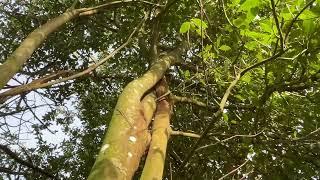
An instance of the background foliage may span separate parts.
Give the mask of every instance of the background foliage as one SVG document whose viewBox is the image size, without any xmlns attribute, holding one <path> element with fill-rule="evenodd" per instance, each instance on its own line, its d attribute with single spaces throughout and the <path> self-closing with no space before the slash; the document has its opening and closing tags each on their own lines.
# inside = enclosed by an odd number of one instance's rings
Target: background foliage
<svg viewBox="0 0 320 180">
<path fill-rule="evenodd" d="M 203 141 L 185 167 L 180 167 L 195 141 L 193 137 L 173 136 L 170 140 L 165 172 L 166 178 L 183 179 L 217 179 L 245 163 L 237 172 L 231 175 L 235 178 L 280 179 L 320 179 L 320 137 L 319 133 L 320 105 L 320 50 L 319 31 L 320 1 L 290 0 L 276 1 L 274 7 L 270 0 L 226 0 L 210 1 L 184 0 L 168 2 L 171 6 L 161 20 L 159 49 L 163 52 L 173 48 L 179 38 L 189 41 L 190 49 L 184 57 L 183 65 L 173 66 L 167 74 L 172 94 L 204 102 L 207 107 L 200 107 L 192 103 L 184 104 L 176 102 L 172 119 L 172 129 L 201 134 L 213 118 L 213 114 L 230 83 L 239 72 L 280 52 L 281 56 L 246 73 L 240 80 L 232 91 L 226 105 L 222 119 L 218 119 L 208 135 Z M 84 77 L 14 97 L 0 105 L 0 122 L 1 144 L 9 147 L 21 158 L 63 179 L 86 179 L 93 164 L 118 96 L 124 86 L 147 70 L 149 61 L 148 50 L 150 45 L 152 20 L 148 20 L 141 31 L 134 38 L 132 43 L 93 73 Z M 63 70 L 82 70 L 123 43 L 133 29 L 143 17 L 145 12 L 153 13 L 154 9 L 139 3 L 132 3 L 109 9 L 93 16 L 78 18 L 51 35 L 46 41 L 32 56 L 7 87 L 24 84 L 52 72 Z M 67 1 L 8 1 L 0 2 L 0 62 L 6 58 L 32 30 L 66 10 L 74 2 Z M 14 179 L 23 176 L 28 179 L 45 179 L 46 177 L 16 161 L 6 153 L 0 153 L 1 176 L 5 179 Z M 80 2 L 80 7 L 88 7 L 105 3 L 97 0 Z M 140 169 L 135 177 L 139 177 Z"/>
</svg>

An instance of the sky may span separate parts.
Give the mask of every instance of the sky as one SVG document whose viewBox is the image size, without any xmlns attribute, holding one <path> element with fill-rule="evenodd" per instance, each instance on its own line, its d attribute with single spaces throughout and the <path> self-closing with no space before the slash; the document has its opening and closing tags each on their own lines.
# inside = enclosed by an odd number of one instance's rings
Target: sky
<svg viewBox="0 0 320 180">
<path fill-rule="evenodd" d="M 27 110 L 26 112 L 14 114 L 14 116 L 0 117 L 0 123 L 7 123 L 9 126 L 0 125 L 0 132 L 1 134 L 8 130 L 15 135 L 19 135 L 19 141 L 10 143 L 22 145 L 27 148 L 37 148 L 37 142 L 36 137 L 32 131 L 32 124 L 41 124 L 38 119 L 37 120 L 32 112 Z M 26 95 L 26 97 L 29 106 L 40 106 L 33 109 L 36 116 L 41 120 L 43 119 L 42 117 L 48 112 L 50 111 L 50 106 L 46 104 L 54 104 L 50 99 L 44 97 L 33 91 Z M 63 132 L 61 125 L 53 124 L 48 127 L 48 129 L 42 130 L 44 140 L 49 144 L 60 144 L 63 140 L 67 140 L 68 136 Z M 67 101 L 65 101 L 64 106 L 60 106 L 56 108 L 56 106 L 51 106 L 51 108 L 55 108 L 59 111 L 58 117 L 63 117 L 66 112 L 71 112 L 74 116 L 73 115 L 74 121 L 71 127 L 81 127 L 81 123 L 79 118 L 77 117 L 78 111 L 76 108 L 77 104 L 77 99 L 74 95 Z M 11 101 L 17 97 L 13 97 L 6 101 L 8 102 L 13 101 L 9 104 L 13 107 L 17 106 L 19 100 Z M 16 78 L 21 82 L 26 82 L 26 77 L 20 76 Z M 21 85 L 14 80 L 10 80 L 8 84 L 13 85 Z M 0 139 L 0 144 L 8 144 L 7 140 Z M 21 102 L 21 106 L 25 108 L 25 102 Z M 4 112 L 4 108 L 0 108 L 0 112 Z M 12 109 L 7 112 L 14 111 L 14 109 Z M 1 93 L 6 90 L 0 90 Z M 56 131 L 53 135 L 52 132 Z M 37 90 L 40 91 L 44 90 Z M 30 122 L 23 122 L 28 121 Z M 23 124 L 20 126 L 18 125 Z"/>
</svg>

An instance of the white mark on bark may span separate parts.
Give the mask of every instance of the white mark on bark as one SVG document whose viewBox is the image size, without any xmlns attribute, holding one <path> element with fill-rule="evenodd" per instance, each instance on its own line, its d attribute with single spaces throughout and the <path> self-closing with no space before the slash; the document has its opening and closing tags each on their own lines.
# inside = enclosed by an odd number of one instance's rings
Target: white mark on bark
<svg viewBox="0 0 320 180">
<path fill-rule="evenodd" d="M 111 146 L 108 144 L 106 144 L 102 146 L 104 147 L 101 148 L 102 153 L 103 152 Z"/>
<path fill-rule="evenodd" d="M 134 143 L 137 141 L 137 138 L 133 136 L 130 136 L 129 138 L 129 142 L 130 141 Z"/>
</svg>

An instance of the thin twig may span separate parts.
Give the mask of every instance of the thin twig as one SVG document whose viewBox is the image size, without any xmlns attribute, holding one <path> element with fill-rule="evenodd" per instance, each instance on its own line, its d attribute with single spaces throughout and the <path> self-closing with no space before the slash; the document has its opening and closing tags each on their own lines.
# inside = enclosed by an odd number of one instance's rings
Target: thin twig
<svg viewBox="0 0 320 180">
<path fill-rule="evenodd" d="M 0 172 L 1 172 L 13 175 L 24 175 L 27 173 L 21 172 L 17 172 L 5 167 L 0 167 Z"/>
<path fill-rule="evenodd" d="M 184 160 L 182 162 L 178 169 L 178 172 L 181 172 L 181 169 L 186 165 L 189 160 L 193 155 L 195 153 L 196 149 L 200 144 L 204 138 L 209 132 L 215 123 L 218 118 L 220 118 L 222 111 L 221 112 L 220 109 L 215 113 L 214 114 L 212 120 L 210 122 L 207 127 L 196 142 L 191 148 L 191 149 L 187 155 L 186 155 Z"/>
<path fill-rule="evenodd" d="M 170 135 L 180 135 L 188 137 L 200 138 L 200 135 L 193 133 L 178 131 L 172 131 L 171 130 Z"/>
<path fill-rule="evenodd" d="M 317 129 L 308 134 L 304 136 L 299 138 L 295 138 L 294 141 L 302 140 L 306 139 L 310 136 L 320 131 L 320 128 Z"/>
<path fill-rule="evenodd" d="M 170 180 L 173 180 L 172 165 L 170 161 L 169 165 L 170 169 Z"/>
<path fill-rule="evenodd" d="M 207 104 L 205 103 L 192 98 L 184 97 L 173 95 L 172 95 L 169 97 L 173 100 L 174 104 L 175 102 L 190 103 L 194 104 L 201 107 L 207 107 Z"/>
<path fill-rule="evenodd" d="M 284 48 L 283 34 L 281 29 L 280 27 L 280 23 L 279 23 L 276 11 L 276 6 L 274 2 L 274 0 L 271 0 L 272 11 L 276 26 L 277 29 L 279 34 L 280 44 L 281 49 L 283 50 Z"/>
<path fill-rule="evenodd" d="M 44 170 L 38 167 L 37 167 L 30 163 L 26 161 L 21 158 L 14 152 L 7 147 L 7 146 L 0 144 L 0 149 L 13 159 L 20 164 L 28 167 L 34 170 L 35 171 L 39 172 L 43 174 L 48 177 L 53 178 L 55 178 L 55 176 Z"/>
<path fill-rule="evenodd" d="M 227 174 L 218 179 L 219 180 L 221 180 L 232 174 L 238 170 L 242 167 L 247 163 L 249 162 L 249 160 L 248 158 L 245 162 L 233 170 L 231 171 Z"/>
<path fill-rule="evenodd" d="M 209 132 L 214 125 L 216 121 L 220 118 L 223 112 L 223 110 L 226 104 L 226 102 L 230 94 L 232 89 L 236 84 L 241 77 L 251 70 L 269 62 L 276 59 L 283 54 L 286 50 L 282 51 L 281 51 L 273 56 L 251 66 L 241 71 L 236 77 L 234 81 L 230 84 L 223 97 L 219 105 L 220 106 L 219 110 L 214 113 L 213 117 L 202 134 L 201 135 L 201 136 L 197 141 L 192 147 L 190 151 L 187 155 L 183 162 L 181 164 L 178 170 L 180 171 L 187 163 L 191 157 L 192 157 L 195 152 L 197 148 L 200 144 L 204 138 Z"/>
<path fill-rule="evenodd" d="M 224 3 L 224 0 L 221 0 L 221 2 L 224 14 L 229 24 L 233 27 L 235 27 L 231 21 L 230 20 L 227 14 Z"/>
<path fill-rule="evenodd" d="M 32 109 L 27 102 L 27 100 L 25 99 L 23 99 L 24 103 L 25 103 L 26 107 L 30 109 L 30 111 L 36 120 L 37 119 L 45 128 L 46 126 L 46 128 L 51 134 L 55 134 L 55 132 L 53 132 L 53 131 L 48 128 L 50 127 L 47 127 L 47 126 L 37 115 Z"/>
<path fill-rule="evenodd" d="M 231 91 L 241 77 L 241 73 L 240 73 L 237 75 L 236 76 L 235 80 L 231 82 L 231 83 L 227 89 L 219 105 L 220 109 L 220 110 L 222 113 L 226 104 L 226 102 L 231 92 Z"/>
<path fill-rule="evenodd" d="M 79 3 L 79 0 L 75 0 L 70 7 L 69 10 L 74 10 Z"/>
<path fill-rule="evenodd" d="M 170 97 L 173 101 L 173 103 L 190 103 L 198 106 L 201 107 L 207 108 L 211 110 L 215 110 L 215 111 L 219 109 L 219 106 L 214 106 L 209 104 L 209 105 L 205 103 L 202 101 L 200 101 L 191 97 L 187 97 L 177 96 L 172 94 Z M 232 104 L 224 106 L 225 109 L 254 109 L 255 107 L 254 105 L 248 104 Z"/>
<path fill-rule="evenodd" d="M 245 137 L 252 138 L 257 136 L 261 134 L 263 131 L 262 131 L 258 133 L 253 135 L 235 135 L 230 137 L 217 142 L 212 144 L 206 145 L 201 147 L 196 150 L 197 151 L 213 146 L 214 146 L 216 145 L 227 141 L 238 137 Z"/>
<path fill-rule="evenodd" d="M 290 31 L 291 31 L 294 24 L 297 20 L 298 18 L 303 12 L 305 10 L 316 1 L 314 0 L 312 0 L 306 4 L 294 18 L 293 18 L 288 27 L 285 35 L 284 41 L 286 41 L 289 35 Z"/>
<path fill-rule="evenodd" d="M 240 73 L 241 75 L 242 76 L 249 71 L 260 66 L 264 64 L 266 64 L 271 61 L 276 59 L 286 52 L 288 50 L 284 50 L 282 51 L 281 51 L 272 56 L 271 57 L 261 61 L 261 62 L 255 64 L 245 69 Z"/>
<path fill-rule="evenodd" d="M 156 102 L 158 102 L 162 100 L 163 100 L 163 98 L 171 94 L 171 91 L 169 90 L 164 94 L 162 95 L 157 98 L 156 97 Z"/>
</svg>

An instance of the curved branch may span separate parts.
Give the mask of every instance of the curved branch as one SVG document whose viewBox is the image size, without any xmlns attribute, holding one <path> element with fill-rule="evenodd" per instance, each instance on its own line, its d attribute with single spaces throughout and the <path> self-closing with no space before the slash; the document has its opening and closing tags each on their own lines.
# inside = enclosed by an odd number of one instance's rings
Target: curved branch
<svg viewBox="0 0 320 180">
<path fill-rule="evenodd" d="M 308 138 L 310 136 L 311 136 L 320 131 L 320 128 L 317 128 L 317 129 L 304 136 L 299 138 L 295 138 L 294 141 L 304 140 Z"/>
<path fill-rule="evenodd" d="M 86 69 L 70 76 L 59 79 L 55 78 L 57 78 L 61 77 L 61 75 L 66 75 L 71 72 L 69 71 L 64 71 L 60 72 L 35 80 L 32 82 L 28 84 L 16 87 L 7 91 L 0 93 L 0 103 L 3 103 L 7 98 L 20 94 L 28 92 L 33 90 L 50 86 L 63 82 L 77 78 L 82 76 L 88 74 L 111 58 L 130 43 L 132 40 L 133 35 L 137 32 L 141 25 L 145 20 L 147 18 L 144 18 L 134 30 L 130 35 L 125 43 L 124 43 L 107 56 L 103 58 L 98 62 L 90 66 Z M 52 81 L 50 81 L 54 79 L 56 79 L 57 80 Z"/>
<path fill-rule="evenodd" d="M 232 174 L 238 170 L 250 161 L 249 160 L 248 158 L 244 163 L 239 166 L 225 175 L 218 179 L 221 180 Z"/>
<path fill-rule="evenodd" d="M 261 134 L 263 131 L 262 131 L 258 133 L 253 135 L 235 135 L 228 138 L 222 140 L 215 143 L 203 146 L 195 150 L 197 151 L 213 146 L 215 146 L 216 145 L 227 141 L 238 137 L 245 137 L 252 138 L 257 136 Z"/>
<path fill-rule="evenodd" d="M 294 24 L 297 20 L 298 18 L 303 12 L 305 10 L 317 0 L 312 0 L 308 2 L 299 12 L 292 20 L 289 25 L 285 35 L 284 41 L 286 41 L 290 33 L 290 31 L 291 31 Z"/>
<path fill-rule="evenodd" d="M 219 109 L 219 106 L 216 106 L 208 105 L 202 101 L 197 100 L 192 98 L 187 97 L 183 97 L 174 95 L 171 95 L 170 97 L 174 104 L 175 103 L 190 103 L 199 106 L 199 107 L 208 108 L 216 111 L 217 110 Z M 255 109 L 255 106 L 250 104 L 232 104 L 224 106 L 225 109 Z"/>
<path fill-rule="evenodd" d="M 42 25 L 29 34 L 22 42 L 18 48 L 10 55 L 0 67 L 1 76 L 0 81 L 0 89 L 2 89 L 15 74 L 21 69 L 23 65 L 30 57 L 33 53 L 47 38 L 50 34 L 56 31 L 65 24 L 79 16 L 84 16 L 96 14 L 99 10 L 113 5 L 126 3 L 133 2 L 140 2 L 144 3 L 152 5 L 162 6 L 145 1 L 141 0 L 123 0 L 121 1 L 115 1 L 107 3 L 97 6 L 89 8 L 83 8 L 71 10 L 70 8 L 62 14 L 50 20 L 46 23 Z"/>
<path fill-rule="evenodd" d="M 243 75 L 244 75 L 251 70 L 269 62 L 276 59 L 282 55 L 286 50 L 282 51 L 281 51 L 274 55 L 269 58 L 266 59 L 247 68 L 243 70 L 239 73 L 236 76 L 235 80 L 231 82 L 231 83 L 227 89 L 219 105 L 219 110 L 218 110 L 214 113 L 213 117 L 200 137 L 197 141 L 192 147 L 190 151 L 180 166 L 179 169 L 180 170 L 184 167 L 195 152 L 197 148 L 200 144 L 204 138 L 209 132 L 214 125 L 217 119 L 218 120 L 221 116 L 222 114 L 226 104 L 226 102 L 233 88 Z"/>
</svg>

